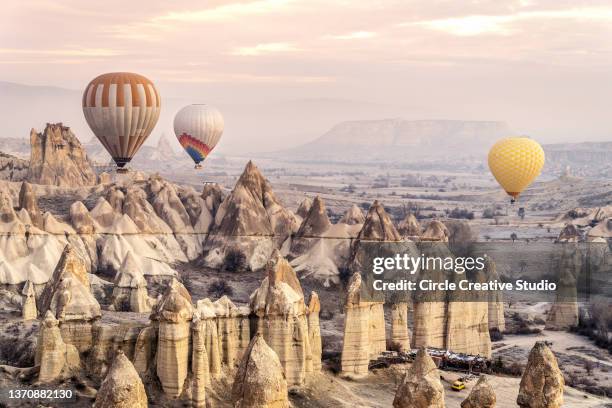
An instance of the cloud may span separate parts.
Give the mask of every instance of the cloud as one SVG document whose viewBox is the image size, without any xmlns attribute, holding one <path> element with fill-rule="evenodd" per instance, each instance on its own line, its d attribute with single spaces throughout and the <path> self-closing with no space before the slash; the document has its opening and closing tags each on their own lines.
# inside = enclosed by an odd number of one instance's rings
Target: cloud
<svg viewBox="0 0 612 408">
<path fill-rule="evenodd" d="M 291 52 L 299 51 L 299 49 L 292 44 L 283 42 L 276 43 L 264 43 L 249 47 L 240 47 L 233 49 L 230 53 L 231 55 L 244 56 L 256 56 L 268 54 L 286 53 Z"/>
<path fill-rule="evenodd" d="M 0 48 L 0 54 L 26 55 L 30 55 L 34 56 L 38 55 L 49 56 L 49 55 L 56 56 L 83 57 L 105 57 L 122 55 L 122 53 L 113 49 L 99 48 L 87 48 L 65 49 L 28 49 L 6 48 Z"/>
<path fill-rule="evenodd" d="M 281 10 L 287 8 L 288 5 L 295 2 L 295 0 L 257 0 L 249 2 L 245 2 L 231 3 L 208 9 L 171 12 L 153 19 L 156 21 L 172 21 L 189 22 L 212 21 L 224 21 L 246 16 L 258 15 L 262 15 Z"/>
<path fill-rule="evenodd" d="M 528 11 L 505 15 L 472 15 L 453 18 L 426 20 L 428 21 L 423 21 L 402 23 L 398 26 L 419 26 L 434 30 L 442 31 L 452 35 L 461 36 L 474 36 L 483 34 L 506 35 L 512 34 L 517 29 L 511 25 L 520 22 L 539 20 L 550 20 L 567 19 L 579 21 L 591 20 L 612 21 L 612 8 L 606 7 L 594 7 L 590 8 Z"/>
<path fill-rule="evenodd" d="M 326 38 L 340 40 L 366 39 L 372 38 L 377 36 L 379 35 L 375 32 L 367 31 L 355 31 L 357 32 L 346 33 L 348 34 L 336 35 L 332 35 L 326 36 L 323 38 Z"/>
</svg>

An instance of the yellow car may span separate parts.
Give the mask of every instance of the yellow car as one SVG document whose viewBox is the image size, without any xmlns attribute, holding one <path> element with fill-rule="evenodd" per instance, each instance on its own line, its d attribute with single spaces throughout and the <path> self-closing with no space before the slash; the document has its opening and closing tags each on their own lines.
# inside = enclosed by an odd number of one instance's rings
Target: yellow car
<svg viewBox="0 0 612 408">
<path fill-rule="evenodd" d="M 464 389 L 465 388 L 465 384 L 464 382 L 460 380 L 455 380 L 451 386 L 452 389 L 456 391 L 460 391 Z"/>
</svg>

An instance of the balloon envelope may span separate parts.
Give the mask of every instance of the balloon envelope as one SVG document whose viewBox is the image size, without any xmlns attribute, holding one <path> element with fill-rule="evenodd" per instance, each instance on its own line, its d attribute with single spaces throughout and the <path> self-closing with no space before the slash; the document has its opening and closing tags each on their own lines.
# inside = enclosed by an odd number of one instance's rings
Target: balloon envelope
<svg viewBox="0 0 612 408">
<path fill-rule="evenodd" d="M 93 132 L 112 157 L 120 169 L 131 160 L 150 134 L 157 122 L 161 108 L 161 102 L 159 94 L 153 83 L 145 77 L 139 74 L 123 72 L 101 74 L 90 82 L 84 91 L 82 104 L 85 117 Z"/>
<path fill-rule="evenodd" d="M 224 128 L 224 121 L 220 112 L 213 107 L 201 104 L 194 104 L 183 107 L 175 116 L 174 121 L 174 130 L 177 138 L 185 150 L 197 165 L 205 159 L 218 143 L 222 135 Z"/>
<path fill-rule="evenodd" d="M 488 162 L 491 172 L 502 187 L 514 199 L 539 176 L 545 161 L 545 155 L 541 146 L 533 140 L 526 137 L 510 137 L 499 141 L 491 148 L 488 157 Z"/>
</svg>

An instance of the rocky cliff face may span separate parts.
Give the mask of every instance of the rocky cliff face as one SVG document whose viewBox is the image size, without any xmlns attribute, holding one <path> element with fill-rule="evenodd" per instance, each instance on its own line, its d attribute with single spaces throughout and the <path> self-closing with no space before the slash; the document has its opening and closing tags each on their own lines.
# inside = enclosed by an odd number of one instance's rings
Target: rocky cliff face
<svg viewBox="0 0 612 408">
<path fill-rule="evenodd" d="M 28 179 L 31 183 L 64 186 L 81 186 L 94 185 L 96 181 L 96 176 L 89 163 L 85 152 L 79 141 L 69 128 L 60 123 L 55 124 L 47 124 L 43 132 L 39 133 L 32 128 L 30 135 L 31 149 L 30 164 L 28 174 Z"/>
<path fill-rule="evenodd" d="M 40 366 L 39 375 L 38 380 L 43 383 L 48 382 L 70 375 L 71 371 L 79 369 L 80 361 L 78 350 L 73 345 L 65 343 L 62 337 L 57 320 L 50 310 L 45 315 L 39 332 L 37 344 L 35 363 Z"/>
<path fill-rule="evenodd" d="M 2 152 L 0 152 L 0 180 L 17 181 L 22 181 L 27 179 L 28 174 L 29 162 L 27 161 Z"/>
<path fill-rule="evenodd" d="M 282 206 L 276 197 L 269 183 L 253 163 L 249 161 L 231 193 L 225 199 L 216 212 L 214 224 L 204 248 L 207 264 L 214 267 L 221 267 L 227 260 L 228 256 L 233 258 L 240 257 L 246 260 L 246 267 L 252 270 L 260 269 L 266 264 L 267 260 L 274 249 L 279 247 L 297 228 L 297 222 L 293 214 Z"/>
</svg>

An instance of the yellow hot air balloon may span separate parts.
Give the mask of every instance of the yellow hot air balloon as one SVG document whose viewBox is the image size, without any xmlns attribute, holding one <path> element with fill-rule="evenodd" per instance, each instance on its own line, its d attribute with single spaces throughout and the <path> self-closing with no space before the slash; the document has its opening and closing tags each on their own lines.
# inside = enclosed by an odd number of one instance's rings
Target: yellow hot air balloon
<svg viewBox="0 0 612 408">
<path fill-rule="evenodd" d="M 133 157 L 150 134 L 158 120 L 161 108 L 161 102 L 159 94 L 152 82 L 142 75 L 124 72 L 102 74 L 90 82 L 84 91 L 82 104 L 85 117 L 93 132 L 112 157 L 118 167 L 118 172 L 123 172 L 123 168 Z"/>
<path fill-rule="evenodd" d="M 538 143 L 531 139 L 526 137 L 509 137 L 496 142 L 489 151 L 488 160 L 489 167 L 491 172 L 502 187 L 512 198 L 512 203 L 516 200 L 522 191 L 526 188 L 538 177 L 545 162 L 545 155 L 543 149 Z"/>
</svg>

